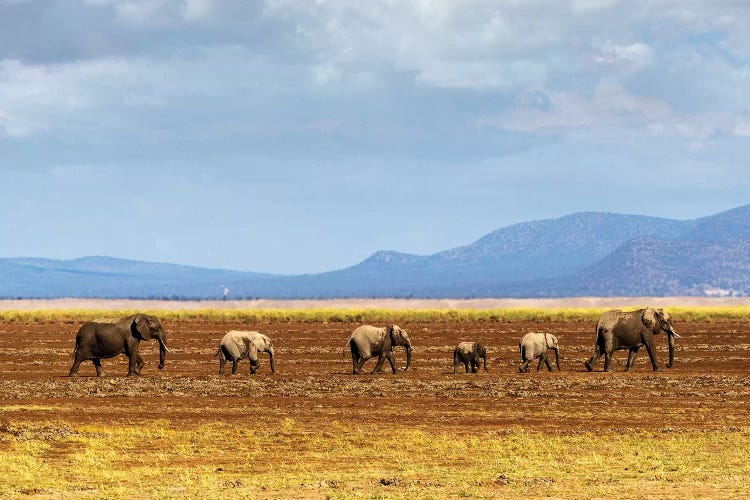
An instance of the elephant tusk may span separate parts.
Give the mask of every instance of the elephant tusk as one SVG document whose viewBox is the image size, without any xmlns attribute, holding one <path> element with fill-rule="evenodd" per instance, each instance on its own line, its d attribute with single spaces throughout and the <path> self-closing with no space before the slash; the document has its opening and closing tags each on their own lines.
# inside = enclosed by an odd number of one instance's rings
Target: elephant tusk
<svg viewBox="0 0 750 500">
<path fill-rule="evenodd" d="M 681 339 L 681 336 L 675 332 L 673 330 L 671 333 L 674 337 L 676 339 Z"/>
</svg>

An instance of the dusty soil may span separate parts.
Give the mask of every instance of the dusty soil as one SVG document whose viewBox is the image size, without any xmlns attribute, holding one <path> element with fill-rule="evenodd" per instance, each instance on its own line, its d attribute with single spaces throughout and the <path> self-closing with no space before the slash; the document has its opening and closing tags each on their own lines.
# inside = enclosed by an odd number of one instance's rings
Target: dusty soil
<svg viewBox="0 0 750 500">
<path fill-rule="evenodd" d="M 67 378 L 78 324 L 0 323 L 0 421 L 51 421 L 124 424 L 159 419 L 178 427 L 195 426 L 216 421 L 276 425 L 288 416 L 307 426 L 324 426 L 333 421 L 360 421 L 383 427 L 407 424 L 418 429 L 471 433 L 479 428 L 488 433 L 520 428 L 545 432 L 577 433 L 605 429 L 646 429 L 650 430 L 707 429 L 746 426 L 750 412 L 750 324 L 746 322 L 687 323 L 676 325 L 683 338 L 678 343 L 674 368 L 666 369 L 666 338 L 659 338 L 660 372 L 652 372 L 645 350 L 640 353 L 633 372 L 623 373 L 626 351 L 615 354 L 613 373 L 602 373 L 602 359 L 593 373 L 586 372 L 583 363 L 592 349 L 594 324 L 587 322 L 528 323 L 524 322 L 418 323 L 403 324 L 415 346 L 412 371 L 353 376 L 349 352 L 341 356 L 348 334 L 358 325 L 342 323 L 310 323 L 231 324 L 206 322 L 165 322 L 171 354 L 164 370 L 158 370 L 158 346 L 153 342 L 140 344 L 145 363 L 142 377 L 126 378 L 126 357 L 102 361 L 108 376 L 97 379 L 92 363 L 83 363 L 78 378 Z M 265 354 L 258 374 L 249 377 L 247 361 L 241 362 L 238 376 L 218 376 L 218 358 L 213 356 L 224 331 L 235 328 L 260 330 L 272 338 L 277 348 L 277 374 L 271 375 Z M 560 338 L 562 372 L 518 374 L 517 340 L 527 331 L 549 331 Z M 478 340 L 488 345 L 489 373 L 452 374 L 452 349 L 461 340 Z M 406 355 L 397 348 L 396 358 L 402 366 Z M 376 360 L 370 360 L 364 367 L 371 370 Z"/>
</svg>

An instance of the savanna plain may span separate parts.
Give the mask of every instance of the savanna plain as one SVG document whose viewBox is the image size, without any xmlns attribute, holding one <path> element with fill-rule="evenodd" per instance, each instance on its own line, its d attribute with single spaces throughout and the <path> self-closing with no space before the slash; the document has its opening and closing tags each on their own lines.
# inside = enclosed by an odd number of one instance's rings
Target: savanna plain
<svg viewBox="0 0 750 500">
<path fill-rule="evenodd" d="M 141 377 L 126 378 L 126 357 L 102 360 L 108 375 L 98 379 L 90 361 L 83 364 L 78 378 L 67 378 L 77 329 L 85 320 L 103 316 L 101 311 L 0 311 L 0 498 L 202 498 L 229 495 L 240 498 L 444 498 L 449 497 L 544 498 L 603 498 L 750 497 L 750 312 L 749 308 L 669 309 L 679 334 L 674 367 L 666 369 L 666 337 L 657 336 L 660 371 L 653 372 L 643 349 L 632 371 L 623 373 L 627 352 L 614 355 L 614 372 L 602 373 L 602 360 L 591 374 L 583 367 L 593 348 L 598 309 L 470 311 L 345 310 L 249 311 L 156 311 L 168 335 L 169 355 L 164 370 L 158 370 L 158 346 L 154 341 L 140 344 L 145 364 Z M 386 362 L 383 373 L 352 376 L 350 354 L 343 350 L 351 330 L 364 323 L 383 325 L 392 321 L 408 331 L 415 349 L 411 370 L 391 374 Z M 246 359 L 235 376 L 219 375 L 215 351 L 224 332 L 230 329 L 258 330 L 272 338 L 276 348 L 276 373 L 271 375 L 265 353 L 258 374 L 249 377 Z M 518 373 L 518 339 L 528 331 L 545 331 L 559 336 L 561 372 Z M 480 341 L 488 347 L 488 372 L 453 374 L 452 348 L 463 340 Z M 402 348 L 394 351 L 400 367 L 406 360 Z M 130 311 L 108 311 L 115 318 Z"/>
</svg>

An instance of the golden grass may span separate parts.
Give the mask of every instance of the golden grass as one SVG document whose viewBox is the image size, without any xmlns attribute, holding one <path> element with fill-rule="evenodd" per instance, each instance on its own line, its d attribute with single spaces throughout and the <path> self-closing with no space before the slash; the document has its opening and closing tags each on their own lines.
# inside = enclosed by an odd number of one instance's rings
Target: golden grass
<svg viewBox="0 0 750 500">
<path fill-rule="evenodd" d="M 519 308 L 477 310 L 467 309 L 414 309 L 410 310 L 396 309 L 359 308 L 343 309 L 316 308 L 312 309 L 219 309 L 173 310 L 152 310 L 148 311 L 122 310 L 109 311 L 78 309 L 54 310 L 10 310 L 0 311 L 0 322 L 81 322 L 104 316 L 116 318 L 142 312 L 158 315 L 164 321 L 206 321 L 231 323 L 244 322 L 345 322 L 356 323 L 398 321 L 402 322 L 479 321 L 535 321 L 540 323 L 554 321 L 595 321 L 607 308 L 563 308 L 559 309 Z M 750 321 L 750 306 L 704 307 L 673 307 L 666 309 L 676 321 L 708 322 L 713 321 Z"/>
<path fill-rule="evenodd" d="M 525 498 L 537 496 L 564 498 L 600 497 L 637 498 L 707 497 L 745 497 L 750 495 L 750 460 L 750 428 L 692 431 L 574 433 L 562 435 L 503 429 L 470 436 L 410 430 L 406 425 L 377 428 L 367 424 L 329 422 L 322 428 L 307 427 L 288 417 L 270 427 L 240 427 L 219 423 L 186 430 L 175 422 L 157 421 L 138 426 L 78 426 L 57 422 L 0 426 L 0 497 L 13 498 L 31 494 L 100 498 L 236 497 L 428 497 L 482 497 Z"/>
</svg>

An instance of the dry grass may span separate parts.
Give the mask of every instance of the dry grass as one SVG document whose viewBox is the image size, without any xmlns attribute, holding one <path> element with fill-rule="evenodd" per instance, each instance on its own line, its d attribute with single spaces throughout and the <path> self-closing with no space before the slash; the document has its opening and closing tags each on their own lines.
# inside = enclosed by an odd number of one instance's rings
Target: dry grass
<svg viewBox="0 0 750 500">
<path fill-rule="evenodd" d="M 272 428 L 237 427 L 219 423 L 192 429 L 181 429 L 177 422 L 149 422 L 147 426 L 77 427 L 62 423 L 7 425 L 0 427 L 0 466 L 6 473 L 0 477 L 0 497 L 19 497 L 33 493 L 57 497 L 66 496 L 107 498 L 134 497 L 215 497 L 230 492 L 235 497 L 458 497 L 521 497 L 538 496 L 568 498 L 615 496 L 619 498 L 661 497 L 694 496 L 740 497 L 750 495 L 748 451 L 750 428 L 709 431 L 615 432 L 596 434 L 546 435 L 529 431 L 501 429 L 477 435 L 459 436 L 410 430 L 407 425 L 375 429 L 371 425 L 331 422 L 323 428 L 308 428 L 287 417 Z"/>
<path fill-rule="evenodd" d="M 314 309 L 205 309 L 183 310 L 152 310 L 148 311 L 122 310 L 106 311 L 107 317 L 121 317 L 141 312 L 159 315 L 161 319 L 171 321 L 206 321 L 231 323 L 244 322 L 306 322 L 310 323 L 343 322 L 360 323 L 364 322 L 409 321 L 463 321 L 467 322 L 478 321 L 532 321 L 542 323 L 552 321 L 595 321 L 608 308 L 570 308 L 558 309 L 522 308 L 477 310 L 473 309 L 371 309 L 367 308 L 337 309 L 318 308 Z M 0 311 L 0 322 L 80 322 L 102 317 L 102 310 L 68 309 L 64 310 L 10 310 Z M 750 306 L 731 306 L 727 307 L 673 307 L 667 309 L 676 321 L 689 321 L 693 322 L 750 320 Z"/>
</svg>

